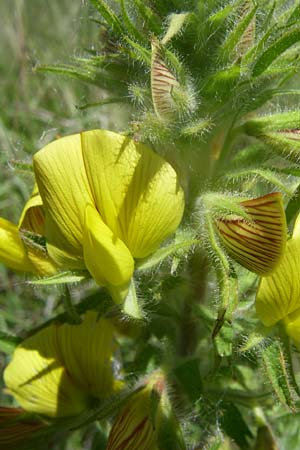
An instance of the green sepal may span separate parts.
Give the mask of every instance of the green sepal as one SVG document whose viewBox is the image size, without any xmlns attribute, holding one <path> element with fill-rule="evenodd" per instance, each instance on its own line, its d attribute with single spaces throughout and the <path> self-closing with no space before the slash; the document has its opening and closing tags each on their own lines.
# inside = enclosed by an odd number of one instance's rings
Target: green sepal
<svg viewBox="0 0 300 450">
<path fill-rule="evenodd" d="M 169 15 L 168 20 L 168 27 L 166 32 L 164 36 L 161 41 L 163 45 L 167 44 L 169 41 L 181 31 L 187 20 L 190 16 L 190 13 L 181 13 L 179 14 L 173 13 Z"/>
<path fill-rule="evenodd" d="M 157 434 L 157 442 L 158 450 L 186 450 L 186 446 L 184 440 L 182 430 L 180 424 L 177 419 L 173 412 L 171 403 L 165 395 L 162 395 L 160 401 L 159 410 L 157 407 L 156 422 L 158 427 Z M 154 407 L 158 399 L 155 399 Z"/>
<path fill-rule="evenodd" d="M 261 349 L 261 356 L 265 372 L 272 387 L 273 391 L 280 402 L 286 407 L 292 411 L 296 411 L 296 406 L 295 402 L 297 397 L 295 390 L 292 385 L 292 378 L 289 365 L 284 354 L 283 347 L 279 340 L 274 340 L 271 344 Z"/>
<path fill-rule="evenodd" d="M 63 272 L 59 272 L 56 274 L 52 276 L 34 280 L 31 280 L 27 281 L 27 284 L 34 285 L 55 285 L 60 284 L 77 283 L 90 278 L 89 272 L 85 271 L 65 271 Z"/>
<path fill-rule="evenodd" d="M 73 431 L 87 425 L 92 423 L 96 420 L 100 421 L 106 418 L 110 417 L 115 414 L 136 394 L 144 387 L 142 385 L 136 389 L 132 390 L 126 389 L 119 393 L 111 397 L 106 400 L 100 402 L 96 401 L 94 406 L 90 410 L 83 414 L 71 423 L 70 424 L 69 429 Z"/>
<path fill-rule="evenodd" d="M 143 319 L 143 312 L 141 307 L 139 303 L 138 297 L 136 291 L 134 279 L 132 277 L 130 284 L 128 292 L 123 305 L 123 310 L 125 314 L 134 319 L 139 320 Z"/>
<path fill-rule="evenodd" d="M 194 233 L 186 231 L 178 231 L 174 241 L 170 245 L 159 248 L 155 253 L 144 259 L 138 260 L 136 263 L 136 270 L 141 271 L 145 271 L 150 269 L 156 266 L 170 256 L 175 254 L 181 256 L 185 255 L 195 246 L 200 244 L 199 239 L 196 239 Z"/>
<path fill-rule="evenodd" d="M 292 190 L 288 188 L 285 181 L 281 181 L 280 176 L 278 172 L 267 169 L 255 168 L 247 169 L 227 173 L 224 178 L 231 180 L 229 181 L 241 180 L 245 178 L 249 180 L 249 176 L 259 177 L 264 180 L 268 183 L 274 186 L 284 193 L 289 197 L 293 196 Z"/>
</svg>

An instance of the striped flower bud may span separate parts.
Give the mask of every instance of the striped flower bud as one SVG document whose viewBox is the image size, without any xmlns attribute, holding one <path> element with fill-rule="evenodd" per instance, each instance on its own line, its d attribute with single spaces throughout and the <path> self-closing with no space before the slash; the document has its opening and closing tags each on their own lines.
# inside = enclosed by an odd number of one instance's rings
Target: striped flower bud
<svg viewBox="0 0 300 450">
<path fill-rule="evenodd" d="M 172 94 L 174 88 L 179 87 L 179 83 L 167 67 L 163 59 L 162 52 L 162 46 L 157 41 L 153 41 L 152 44 L 151 76 L 151 88 L 153 104 L 157 116 L 161 118 L 167 118 L 174 113 L 176 106 Z"/>
<path fill-rule="evenodd" d="M 34 449 L 34 444 L 44 433 L 47 427 L 42 421 L 28 416 L 22 409 L 18 408 L 0 407 L 0 449 L 6 449 L 15 450 L 23 448 L 23 444 L 31 445 Z"/>
<path fill-rule="evenodd" d="M 172 411 L 171 405 L 166 390 L 166 381 L 162 372 L 158 371 L 153 374 L 146 380 L 142 389 L 131 397 L 115 421 L 110 433 L 106 450 L 154 450 L 165 449 L 180 450 L 185 449 L 185 447 L 180 428 Z"/>
<path fill-rule="evenodd" d="M 216 220 L 216 225 L 221 239 L 225 247 L 233 258 L 239 263 L 247 269 L 260 275 L 266 275 L 271 273 L 277 266 L 283 254 L 285 248 L 287 231 L 285 215 L 282 201 L 282 197 L 280 193 L 272 193 L 261 197 L 241 202 L 240 204 L 244 209 L 250 220 L 234 215 L 225 216 Z"/>
</svg>

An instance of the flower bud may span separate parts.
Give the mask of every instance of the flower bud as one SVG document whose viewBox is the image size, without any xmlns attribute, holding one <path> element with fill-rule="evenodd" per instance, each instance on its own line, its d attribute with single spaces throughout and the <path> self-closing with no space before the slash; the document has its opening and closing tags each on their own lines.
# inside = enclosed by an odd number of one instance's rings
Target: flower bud
<svg viewBox="0 0 300 450">
<path fill-rule="evenodd" d="M 46 429 L 46 425 L 42 421 L 28 417 L 21 408 L 0 407 L 0 449 L 19 449 L 26 441 L 26 444 L 34 443 Z"/>
<path fill-rule="evenodd" d="M 272 193 L 264 196 L 242 202 L 240 204 L 251 220 L 233 214 L 217 219 L 216 224 L 221 239 L 224 245 L 232 257 L 243 266 L 251 271 L 261 275 L 266 275 L 272 272 L 278 264 L 283 254 L 286 242 L 286 221 L 282 201 L 282 197 L 280 193 Z"/>
<path fill-rule="evenodd" d="M 168 397 L 165 377 L 161 371 L 152 374 L 145 382 L 140 391 L 134 394 L 124 407 L 114 423 L 110 433 L 106 450 L 147 450 L 170 449 L 174 450 L 185 449 L 185 445 L 181 434 L 181 430 L 175 417 Z"/>
</svg>

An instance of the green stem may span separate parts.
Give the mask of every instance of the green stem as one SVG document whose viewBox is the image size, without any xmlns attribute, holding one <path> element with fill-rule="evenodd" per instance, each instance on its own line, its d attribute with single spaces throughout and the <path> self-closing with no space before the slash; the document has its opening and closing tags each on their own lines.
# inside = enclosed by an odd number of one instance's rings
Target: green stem
<svg viewBox="0 0 300 450">
<path fill-rule="evenodd" d="M 68 285 L 64 285 L 64 291 L 62 297 L 66 314 L 67 314 L 68 322 L 72 324 L 79 324 L 83 321 L 82 320 L 80 316 L 77 312 L 75 307 L 72 302 L 70 291 Z"/>
<path fill-rule="evenodd" d="M 287 335 L 285 330 L 283 326 L 280 329 L 280 337 L 283 344 L 285 358 L 288 366 L 290 370 L 289 371 L 289 376 L 291 377 L 292 385 L 292 386 L 295 390 L 298 396 L 300 397 L 300 388 L 297 382 L 295 374 L 291 349 L 291 342 L 289 336 Z"/>
</svg>

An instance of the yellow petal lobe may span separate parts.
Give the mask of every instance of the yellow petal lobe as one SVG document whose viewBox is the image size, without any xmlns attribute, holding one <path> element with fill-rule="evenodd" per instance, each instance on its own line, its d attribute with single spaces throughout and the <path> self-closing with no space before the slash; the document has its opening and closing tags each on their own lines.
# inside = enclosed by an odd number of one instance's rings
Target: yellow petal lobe
<svg viewBox="0 0 300 450">
<path fill-rule="evenodd" d="M 112 358 L 116 345 L 113 336 L 113 325 L 106 319 L 98 318 L 98 313 L 90 311 L 86 313 L 81 324 L 75 325 L 55 323 L 43 329 L 21 343 L 14 352 L 12 360 L 4 372 L 4 380 L 8 389 L 26 411 L 38 413 L 53 417 L 73 416 L 82 412 L 89 406 L 90 400 L 94 397 L 101 399 L 114 393 L 122 387 L 122 382 L 114 379 L 112 364 Z"/>
<path fill-rule="evenodd" d="M 44 215 L 42 207 L 43 203 L 36 184 L 35 185 L 33 191 L 30 198 L 26 203 L 23 209 L 19 222 L 19 229 L 24 229 L 32 232 L 36 234 L 43 235 L 45 234 L 45 222 Z"/>
<path fill-rule="evenodd" d="M 35 267 L 31 262 L 27 255 L 26 249 L 21 239 L 19 234 L 18 227 L 7 220 L 0 217 L 0 262 L 4 264 L 8 267 L 14 270 L 18 271 L 31 272 L 35 272 Z"/>
<path fill-rule="evenodd" d="M 98 284 L 106 286 L 107 285 L 120 286 L 129 283 L 134 269 L 134 262 L 130 252 L 122 240 L 117 237 L 103 221 L 96 209 L 89 205 L 86 208 L 83 241 L 84 260 L 87 268 Z"/>
<path fill-rule="evenodd" d="M 291 337 L 298 348 L 299 350 L 300 348 L 300 308 L 299 308 L 286 317 L 283 320 L 287 334 Z"/>
<path fill-rule="evenodd" d="M 95 130 L 82 133 L 82 148 L 86 171 L 96 204 L 97 209 L 101 214 L 102 219 L 107 225 L 126 245 L 135 258 L 143 258 L 155 251 L 162 241 L 175 231 L 181 220 L 184 207 L 184 195 L 175 171 L 172 166 L 146 146 L 119 134 L 103 130 Z"/>
<path fill-rule="evenodd" d="M 82 253 L 82 244 L 85 208 L 87 204 L 94 204 L 86 174 L 82 157 L 80 135 L 76 134 L 59 139 L 47 145 L 34 155 L 34 166 L 37 183 L 45 208 L 47 246 L 50 256 L 63 267 L 72 268 L 83 268 Z"/>
<path fill-rule="evenodd" d="M 78 414 L 86 408 L 87 404 L 87 395 L 75 385 L 68 373 L 61 363 L 58 357 L 58 351 L 56 341 L 56 327 L 53 325 L 42 330 L 24 341 L 15 351 L 12 360 L 4 372 L 4 381 L 9 390 L 14 396 L 20 405 L 27 411 L 46 415 L 52 417 L 69 416 Z"/>
<path fill-rule="evenodd" d="M 300 288 L 300 240 L 296 239 L 292 239 L 287 242 L 284 254 L 279 264 L 273 273 L 269 276 L 262 278 L 257 294 L 256 301 L 256 307 L 257 315 L 266 326 L 270 326 L 276 323 L 295 311 L 299 308 Z"/>
<path fill-rule="evenodd" d="M 66 324 L 57 327 L 57 339 L 60 357 L 66 370 L 82 390 L 98 398 L 104 398 L 113 393 L 118 387 L 118 382 L 114 381 L 112 365 L 112 355 L 116 348 L 116 344 L 113 335 L 114 329 L 109 320 L 98 318 L 98 313 L 90 311 L 86 313 L 83 322 L 77 326 Z"/>
</svg>

